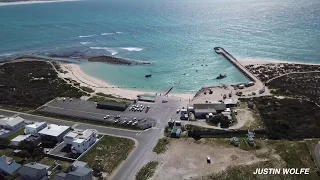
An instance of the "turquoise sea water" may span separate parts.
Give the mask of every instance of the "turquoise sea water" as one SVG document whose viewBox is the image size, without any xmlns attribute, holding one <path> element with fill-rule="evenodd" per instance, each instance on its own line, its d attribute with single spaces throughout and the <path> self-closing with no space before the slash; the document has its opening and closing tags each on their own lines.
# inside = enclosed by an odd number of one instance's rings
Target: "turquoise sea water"
<svg viewBox="0 0 320 180">
<path fill-rule="evenodd" d="M 99 63 L 82 63 L 81 67 L 87 73 L 119 86 L 134 87 L 145 90 L 163 90 L 173 85 L 175 92 L 194 92 L 203 86 L 247 82 L 246 78 L 222 57 L 216 54 L 212 49 L 216 46 L 222 46 L 239 59 L 270 59 L 314 63 L 320 63 L 320 0 L 181 0 L 83 0 L 85 1 L 4 6 L 0 6 L 0 56 L 8 56 L 18 54 L 27 54 L 53 52 L 69 52 L 81 50 L 93 54 L 103 54 L 139 60 L 152 61 L 153 66 L 117 66 Z M 228 77 L 221 80 L 214 79 L 221 73 L 226 73 Z M 146 79 L 144 74 L 152 74 L 152 78 Z"/>
</svg>

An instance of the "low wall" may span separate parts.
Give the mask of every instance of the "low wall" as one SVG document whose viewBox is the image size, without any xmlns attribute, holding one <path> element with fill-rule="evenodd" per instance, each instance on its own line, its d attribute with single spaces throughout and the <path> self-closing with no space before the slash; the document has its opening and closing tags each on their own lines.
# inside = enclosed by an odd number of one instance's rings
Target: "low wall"
<svg viewBox="0 0 320 180">
<path fill-rule="evenodd" d="M 210 137 L 214 136 L 221 137 L 231 137 L 229 138 L 236 136 L 244 136 L 248 134 L 248 131 L 246 130 L 210 130 L 206 131 L 188 131 L 188 136 L 191 137 L 197 138 L 206 137 Z M 259 136 L 264 135 L 267 133 L 267 130 L 262 129 L 260 130 L 255 130 L 251 132 L 255 133 L 255 136 Z"/>
</svg>

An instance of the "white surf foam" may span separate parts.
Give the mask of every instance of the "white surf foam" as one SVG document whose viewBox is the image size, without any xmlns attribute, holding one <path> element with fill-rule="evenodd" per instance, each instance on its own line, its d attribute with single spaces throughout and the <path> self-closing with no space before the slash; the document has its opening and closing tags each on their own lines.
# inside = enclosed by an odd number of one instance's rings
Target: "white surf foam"
<svg viewBox="0 0 320 180">
<path fill-rule="evenodd" d="M 106 36 L 116 34 L 114 33 L 101 33 L 102 36 Z"/>
<path fill-rule="evenodd" d="M 79 36 L 80 38 L 84 38 L 96 36 L 93 34 L 91 35 Z"/>
<path fill-rule="evenodd" d="M 80 44 L 85 45 L 90 43 L 92 42 L 80 42 Z"/>
<path fill-rule="evenodd" d="M 134 47 L 121 47 L 121 49 L 129 51 L 142 51 L 143 49 L 144 48 Z"/>
<path fill-rule="evenodd" d="M 122 32 L 116 32 L 116 34 L 122 34 Z"/>
<path fill-rule="evenodd" d="M 109 54 L 110 52 L 112 56 L 118 54 L 118 51 L 117 50 L 113 48 L 103 47 L 89 47 L 92 49 L 101 50 L 105 50 L 109 52 Z"/>
</svg>

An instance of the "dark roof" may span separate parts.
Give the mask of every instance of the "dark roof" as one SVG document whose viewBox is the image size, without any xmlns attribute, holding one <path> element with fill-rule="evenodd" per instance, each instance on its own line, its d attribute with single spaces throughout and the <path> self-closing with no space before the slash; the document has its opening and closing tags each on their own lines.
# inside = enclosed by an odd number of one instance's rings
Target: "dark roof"
<svg viewBox="0 0 320 180">
<path fill-rule="evenodd" d="M 225 110 L 226 108 L 226 104 L 222 103 L 207 103 L 203 104 L 194 104 L 194 108 L 197 109 L 214 109 L 220 111 Z"/>
<path fill-rule="evenodd" d="M 104 105 L 116 107 L 126 108 L 127 106 L 127 104 L 125 103 L 118 102 L 104 101 L 100 101 L 96 103 L 98 104 L 96 105 Z"/>
<path fill-rule="evenodd" d="M 206 113 L 216 113 L 216 110 L 214 109 L 195 109 L 195 113 L 198 113 L 196 112 L 201 113 L 199 112 Z"/>
<path fill-rule="evenodd" d="M 58 173 L 60 174 L 55 175 L 53 179 L 54 180 L 64 180 L 66 176 L 66 173 Z"/>
</svg>

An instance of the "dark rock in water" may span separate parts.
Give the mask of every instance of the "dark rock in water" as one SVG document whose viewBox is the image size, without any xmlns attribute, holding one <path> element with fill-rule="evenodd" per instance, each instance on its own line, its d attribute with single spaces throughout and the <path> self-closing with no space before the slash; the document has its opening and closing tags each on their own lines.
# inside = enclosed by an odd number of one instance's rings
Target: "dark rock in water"
<svg viewBox="0 0 320 180">
<path fill-rule="evenodd" d="M 144 77 L 148 78 L 152 76 L 151 74 L 144 75 L 146 76 Z"/>
<path fill-rule="evenodd" d="M 220 74 L 217 78 L 216 76 L 216 79 L 222 79 L 228 76 L 226 74 L 224 75 Z"/>
<path fill-rule="evenodd" d="M 152 63 L 150 62 L 140 61 L 124 59 L 123 58 L 119 58 L 111 56 L 99 56 L 95 57 L 92 57 L 88 58 L 88 61 L 91 62 L 104 62 L 112 64 L 123 65 L 149 65 Z"/>
</svg>

